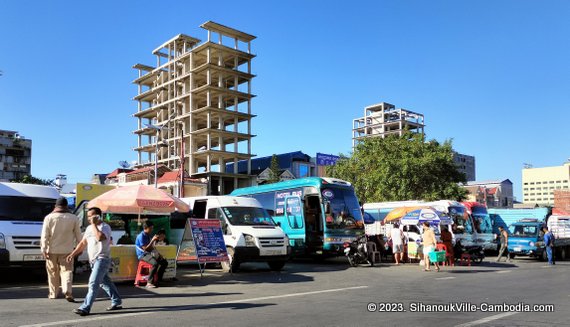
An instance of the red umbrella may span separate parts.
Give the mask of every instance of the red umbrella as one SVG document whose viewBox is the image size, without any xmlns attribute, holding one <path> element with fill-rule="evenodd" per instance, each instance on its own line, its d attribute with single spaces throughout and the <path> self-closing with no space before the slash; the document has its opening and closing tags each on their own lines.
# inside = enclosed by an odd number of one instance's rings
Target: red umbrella
<svg viewBox="0 0 570 327">
<path fill-rule="evenodd" d="M 176 210 L 185 212 L 189 211 L 189 206 L 179 199 L 159 189 L 146 185 L 130 186 L 120 187 L 109 191 L 89 201 L 87 208 L 98 207 L 104 212 L 133 213 L 149 212 L 168 213 L 173 212 Z"/>
</svg>

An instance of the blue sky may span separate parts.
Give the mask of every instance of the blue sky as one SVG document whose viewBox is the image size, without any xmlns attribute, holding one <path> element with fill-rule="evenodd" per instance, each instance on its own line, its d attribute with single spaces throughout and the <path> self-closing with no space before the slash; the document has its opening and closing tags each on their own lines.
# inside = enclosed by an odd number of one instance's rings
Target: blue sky
<svg viewBox="0 0 570 327">
<path fill-rule="evenodd" d="M 521 200 L 521 171 L 523 163 L 531 163 L 536 167 L 560 165 L 570 157 L 568 125 L 570 118 L 570 2 L 566 1 L 280 1 L 187 1 L 160 3 L 153 1 L 2 1 L 0 8 L 0 129 L 15 130 L 33 141 L 32 175 L 42 178 L 54 178 L 57 173 L 67 174 L 69 183 L 89 181 L 93 173 L 107 173 L 116 168 L 121 160 L 134 161 L 136 119 L 131 116 L 136 110 L 136 86 L 131 83 L 137 75 L 132 66 L 137 63 L 155 65 L 153 49 L 177 34 L 184 33 L 204 40 L 208 36 L 198 25 L 211 20 L 256 36 L 251 49 L 257 56 L 253 62 L 253 112 L 259 116 L 253 120 L 253 152 L 259 156 L 299 150 L 311 155 L 317 152 L 339 154 L 351 151 L 352 119 L 363 115 L 363 107 L 384 101 L 425 115 L 427 138 L 441 141 L 452 139 L 457 152 L 476 156 L 477 180 L 510 178 L 514 184 L 515 196 Z"/>
</svg>

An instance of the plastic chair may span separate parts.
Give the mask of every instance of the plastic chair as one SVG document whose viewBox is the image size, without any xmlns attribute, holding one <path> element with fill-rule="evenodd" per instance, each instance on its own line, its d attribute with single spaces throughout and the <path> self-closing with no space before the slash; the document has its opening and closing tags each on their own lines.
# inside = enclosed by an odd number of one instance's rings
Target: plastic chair
<svg viewBox="0 0 570 327">
<path fill-rule="evenodd" d="M 460 259 L 460 263 L 458 264 L 465 266 L 471 266 L 471 255 L 466 253 L 462 253 Z"/>
<path fill-rule="evenodd" d="M 445 261 L 442 263 L 445 267 L 446 264 L 449 264 L 451 266 L 455 265 L 454 264 L 454 259 L 452 255 L 451 256 L 448 250 L 446 245 L 442 243 L 438 243 L 437 245 L 436 243 L 436 251 L 445 251 L 446 255 L 446 261 Z"/>
<path fill-rule="evenodd" d="M 152 265 L 151 264 L 141 260 L 139 260 L 139 262 L 135 279 L 134 285 L 137 286 L 141 286 L 142 282 L 145 286 L 148 282 L 149 278 L 150 269 L 152 269 Z M 154 279 L 155 281 L 157 278 L 157 272 L 155 272 Z"/>
</svg>

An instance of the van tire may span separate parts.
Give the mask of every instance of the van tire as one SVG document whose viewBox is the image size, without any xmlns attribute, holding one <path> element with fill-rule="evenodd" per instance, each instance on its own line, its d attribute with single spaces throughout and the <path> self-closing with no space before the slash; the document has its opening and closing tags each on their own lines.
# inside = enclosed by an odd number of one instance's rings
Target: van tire
<svg viewBox="0 0 570 327">
<path fill-rule="evenodd" d="M 233 248 L 231 247 L 226 247 L 227 252 L 229 260 L 230 261 L 223 261 L 221 262 L 222 270 L 225 272 L 229 272 L 234 273 L 239 271 L 240 266 L 240 262 L 237 260 L 235 260 L 235 252 Z"/>
<path fill-rule="evenodd" d="M 266 263 L 268 264 L 268 265 L 272 271 L 279 271 L 283 268 L 286 263 L 286 261 L 271 261 Z"/>
</svg>

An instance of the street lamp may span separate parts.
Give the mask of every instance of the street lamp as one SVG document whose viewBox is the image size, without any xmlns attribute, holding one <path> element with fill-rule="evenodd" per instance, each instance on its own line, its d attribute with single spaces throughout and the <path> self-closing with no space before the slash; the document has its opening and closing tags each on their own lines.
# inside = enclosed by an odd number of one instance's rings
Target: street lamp
<svg viewBox="0 0 570 327">
<path fill-rule="evenodd" d="M 154 178 L 155 189 L 156 188 L 158 188 L 157 184 L 158 178 L 157 174 L 158 160 L 158 150 L 159 144 L 158 139 L 160 131 L 165 128 L 165 125 L 159 126 L 161 127 L 151 124 L 145 124 L 146 127 L 152 129 L 156 131 L 155 156 Z M 163 142 L 165 141 L 162 141 L 160 145 L 162 147 L 167 147 L 169 146 Z"/>
</svg>

